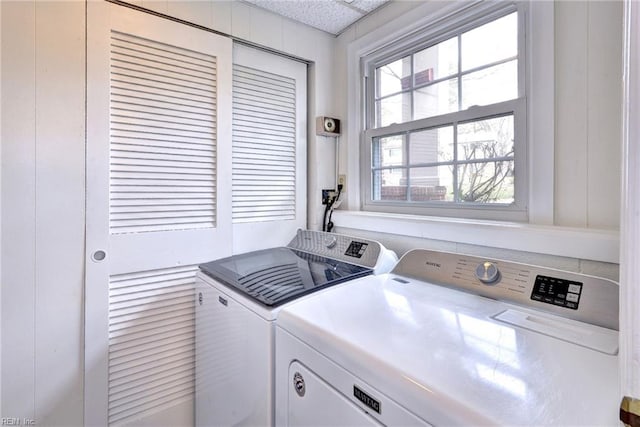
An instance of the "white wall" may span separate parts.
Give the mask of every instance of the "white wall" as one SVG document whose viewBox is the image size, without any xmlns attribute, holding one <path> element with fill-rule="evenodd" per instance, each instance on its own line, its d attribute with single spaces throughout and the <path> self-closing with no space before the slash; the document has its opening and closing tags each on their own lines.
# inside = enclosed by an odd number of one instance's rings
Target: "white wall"
<svg viewBox="0 0 640 427">
<path fill-rule="evenodd" d="M 85 2 L 1 1 L 0 6 L 2 39 L 1 175 L 1 308 L 1 417 L 31 418 L 41 425 L 83 425 L 83 336 L 85 151 Z M 309 85 L 309 117 L 333 114 L 331 101 L 333 37 L 239 2 L 217 1 L 163 1 L 132 3 L 312 61 Z M 320 138 L 309 139 L 309 188 L 327 185 L 318 175 L 318 161 L 332 164 L 333 150 Z M 310 224 L 317 224 L 321 212 L 319 197 L 309 201 Z M 310 121 L 310 136 L 316 133 Z"/>
<path fill-rule="evenodd" d="M 590 259 L 604 261 L 617 260 L 617 246 L 620 206 L 620 173 L 622 42 L 622 1 L 616 1 L 559 1 L 554 4 L 555 36 L 555 71 L 555 164 L 551 168 L 555 176 L 553 202 L 553 224 L 545 231 L 569 227 L 573 230 L 584 230 L 586 240 L 592 237 Z M 406 25 L 421 17 L 412 10 L 425 2 L 397 2 L 383 8 L 360 21 L 337 39 L 335 55 L 336 75 L 341 76 L 348 74 L 348 61 L 355 61 L 348 54 L 350 46 L 361 46 L 362 40 L 371 39 L 375 31 L 396 19 Z M 351 147 L 359 145 L 356 131 L 351 133 L 341 147 L 341 173 L 347 173 L 349 186 L 348 209 L 359 209 L 358 187 L 352 184 L 358 181 L 360 159 Z M 334 216 L 338 231 L 368 234 L 376 231 L 376 220 L 373 216 L 366 218 L 345 213 Z M 399 249 L 404 245 L 396 245 L 403 238 L 417 246 L 440 245 L 419 232 L 386 230 L 381 221 L 377 231 L 386 231 L 379 236 L 382 241 Z M 348 116 L 349 89 L 346 79 L 338 79 L 335 94 L 336 109 L 340 116 Z M 456 232 L 454 224 L 448 242 L 462 248 L 468 239 Z M 597 249 L 603 241 L 610 242 L 616 256 L 602 256 L 603 251 Z M 616 267 L 605 263 L 601 266 L 608 272 L 606 277 L 617 276 Z M 514 245 L 497 246 L 505 248 L 516 246 L 524 253 L 531 250 L 525 241 Z M 545 168 L 539 167 L 529 172 L 533 181 Z M 500 256 L 501 251 L 484 248 L 486 256 Z M 565 257 L 579 257 L 569 248 L 562 248 Z M 528 261 L 545 263 L 547 258 L 541 255 Z M 363 219 L 362 228 L 353 226 Z M 487 240 L 487 247 L 492 245 L 491 240 Z M 340 228 L 341 222 L 349 226 Z M 358 127 L 348 127 L 349 132 Z"/>
<path fill-rule="evenodd" d="M 2 393 L 2 417 L 27 417 L 41 424 L 58 425 L 82 423 L 82 335 L 84 215 L 84 3 L 2 2 L 2 223 Z"/>
<path fill-rule="evenodd" d="M 555 161 L 555 224 L 563 226 L 612 229 L 619 229 L 620 203 L 622 104 L 622 59 L 623 1 L 582 1 L 570 2 L 562 1 L 555 4 L 555 31 L 556 39 L 555 60 L 556 110 Z"/>
</svg>

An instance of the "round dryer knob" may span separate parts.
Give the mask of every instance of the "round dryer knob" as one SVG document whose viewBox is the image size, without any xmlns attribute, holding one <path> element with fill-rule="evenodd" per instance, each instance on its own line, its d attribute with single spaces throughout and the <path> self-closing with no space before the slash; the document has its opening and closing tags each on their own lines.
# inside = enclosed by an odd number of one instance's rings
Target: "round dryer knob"
<svg viewBox="0 0 640 427">
<path fill-rule="evenodd" d="M 478 265 L 475 272 L 476 277 L 484 284 L 489 285 L 497 283 L 501 277 L 500 272 L 495 264 L 491 262 L 487 261 Z"/>
<path fill-rule="evenodd" d="M 335 236 L 326 236 L 324 240 L 324 245 L 329 249 L 331 249 L 336 246 L 337 242 L 337 240 Z"/>
</svg>

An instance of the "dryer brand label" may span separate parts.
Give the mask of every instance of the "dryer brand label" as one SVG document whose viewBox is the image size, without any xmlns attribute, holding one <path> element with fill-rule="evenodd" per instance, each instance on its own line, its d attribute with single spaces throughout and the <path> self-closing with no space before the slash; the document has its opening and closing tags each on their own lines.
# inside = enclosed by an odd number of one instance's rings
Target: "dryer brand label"
<svg viewBox="0 0 640 427">
<path fill-rule="evenodd" d="M 439 263 L 434 262 L 427 260 L 425 263 L 425 265 L 432 267 L 439 268 L 441 268 L 441 264 Z"/>
<path fill-rule="evenodd" d="M 376 412 L 380 415 L 381 411 L 380 402 L 372 397 L 362 390 L 355 385 L 354 384 L 353 391 L 354 395 L 357 399 Z"/>
</svg>

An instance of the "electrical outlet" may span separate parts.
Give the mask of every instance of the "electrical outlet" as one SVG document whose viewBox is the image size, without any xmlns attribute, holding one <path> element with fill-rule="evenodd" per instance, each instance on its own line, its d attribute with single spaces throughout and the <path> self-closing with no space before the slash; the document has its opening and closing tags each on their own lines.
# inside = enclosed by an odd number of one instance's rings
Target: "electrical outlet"
<svg viewBox="0 0 640 427">
<path fill-rule="evenodd" d="M 338 185 L 341 185 L 342 187 L 342 193 L 345 193 L 346 191 L 346 183 L 347 185 L 346 179 L 346 175 L 344 174 L 340 174 L 338 177 Z"/>
<path fill-rule="evenodd" d="M 332 197 L 335 195 L 335 189 L 323 189 L 322 192 L 322 205 L 327 205 Z"/>
</svg>

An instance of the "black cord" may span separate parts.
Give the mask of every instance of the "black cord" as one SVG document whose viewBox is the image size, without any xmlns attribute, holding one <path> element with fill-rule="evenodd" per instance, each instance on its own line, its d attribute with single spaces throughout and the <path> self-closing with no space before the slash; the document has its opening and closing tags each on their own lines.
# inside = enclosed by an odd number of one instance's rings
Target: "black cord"
<svg viewBox="0 0 640 427">
<path fill-rule="evenodd" d="M 329 220 L 327 224 L 327 232 L 332 232 L 334 225 L 334 224 L 332 221 L 332 216 L 333 210 L 331 210 L 329 214 Z"/>
<path fill-rule="evenodd" d="M 334 224 L 331 219 L 333 211 L 334 211 L 333 206 L 339 198 L 341 194 L 342 189 L 342 185 L 338 185 L 338 192 L 336 196 L 330 200 L 328 204 L 326 205 L 323 220 L 323 231 L 332 232 L 333 228 L 334 228 Z M 329 212 L 328 223 L 327 222 L 327 213 Z"/>
<path fill-rule="evenodd" d="M 325 205 L 324 216 L 323 215 L 322 231 L 324 232 L 326 231 L 327 221 L 327 216 L 331 202 L 327 202 L 327 204 Z"/>
</svg>

